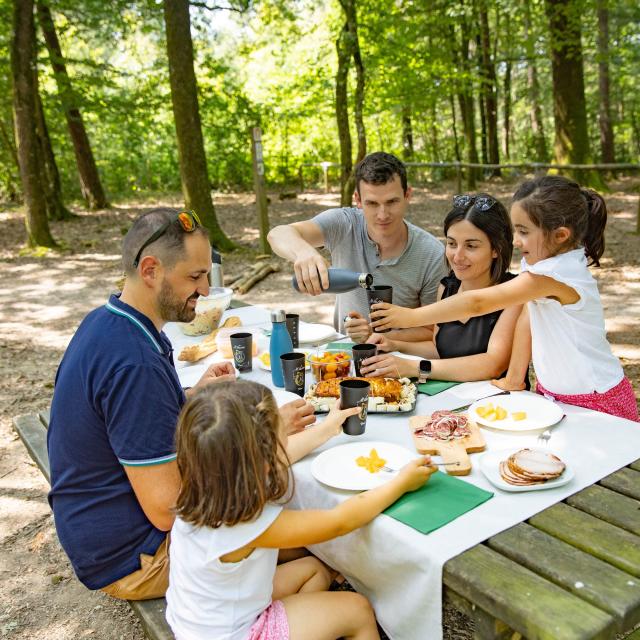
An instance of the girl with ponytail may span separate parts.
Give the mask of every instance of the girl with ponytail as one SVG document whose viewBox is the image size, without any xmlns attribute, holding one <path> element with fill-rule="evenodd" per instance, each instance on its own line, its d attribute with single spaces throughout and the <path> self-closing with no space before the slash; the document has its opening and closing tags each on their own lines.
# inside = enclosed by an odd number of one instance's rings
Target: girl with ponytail
<svg viewBox="0 0 640 640">
<path fill-rule="evenodd" d="M 418 309 L 407 309 L 384 303 L 372 306 L 372 327 L 379 329 L 421 326 L 477 316 L 515 305 L 526 304 L 517 323 L 510 365 L 506 377 L 493 383 L 505 390 L 520 390 L 529 362 L 532 358 L 537 378 L 537 391 L 559 401 L 638 421 L 638 410 L 632 387 L 607 341 L 602 306 L 596 282 L 587 267 L 597 265 L 604 251 L 604 233 L 607 216 L 606 204 L 598 192 L 580 187 L 576 182 L 560 176 L 546 176 L 524 182 L 514 194 L 510 214 L 514 230 L 514 246 L 522 252 L 521 274 L 510 281 L 483 289 L 469 291 Z"/>
</svg>

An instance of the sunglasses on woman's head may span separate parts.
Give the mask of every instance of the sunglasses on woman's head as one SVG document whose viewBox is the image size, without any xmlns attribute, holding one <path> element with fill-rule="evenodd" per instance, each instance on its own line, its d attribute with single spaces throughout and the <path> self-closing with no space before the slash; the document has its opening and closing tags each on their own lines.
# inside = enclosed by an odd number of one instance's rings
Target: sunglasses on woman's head
<svg viewBox="0 0 640 640">
<path fill-rule="evenodd" d="M 497 202 L 492 196 L 475 196 L 466 194 L 453 196 L 453 204 L 454 208 L 468 209 L 472 206 L 478 211 L 487 211 L 493 207 Z"/>
<path fill-rule="evenodd" d="M 177 222 L 182 230 L 186 233 L 192 233 L 201 223 L 199 217 L 194 211 L 183 211 L 178 213 L 165 223 L 144 242 L 137 253 L 133 263 L 134 268 L 137 268 L 142 253 L 144 249 L 164 235 L 171 225 Z"/>
</svg>

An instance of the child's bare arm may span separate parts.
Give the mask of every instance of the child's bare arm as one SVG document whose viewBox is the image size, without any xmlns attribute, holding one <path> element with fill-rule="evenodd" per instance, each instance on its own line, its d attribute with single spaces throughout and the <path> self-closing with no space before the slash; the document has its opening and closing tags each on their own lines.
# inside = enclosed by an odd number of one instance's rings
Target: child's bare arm
<svg viewBox="0 0 640 640">
<path fill-rule="evenodd" d="M 529 363 L 531 359 L 531 337 L 529 316 L 527 306 L 528 305 L 524 305 L 517 322 L 514 334 L 511 356 L 507 373 L 505 377 L 499 380 L 491 380 L 494 385 L 504 390 L 523 390 L 525 386 L 524 380 L 528 370 Z"/>
<path fill-rule="evenodd" d="M 405 493 L 421 487 L 436 468 L 427 466 L 431 459 L 427 456 L 418 458 L 406 465 L 394 479 L 381 486 L 352 497 L 330 510 L 284 510 L 269 528 L 251 543 L 248 547 L 290 548 L 319 543 L 348 533 L 368 523 Z"/>
</svg>

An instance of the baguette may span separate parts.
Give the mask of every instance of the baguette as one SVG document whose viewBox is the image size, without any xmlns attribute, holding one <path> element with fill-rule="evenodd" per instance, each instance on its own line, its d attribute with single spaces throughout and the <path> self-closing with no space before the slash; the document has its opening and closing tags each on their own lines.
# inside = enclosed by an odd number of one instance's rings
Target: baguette
<svg viewBox="0 0 640 640">
<path fill-rule="evenodd" d="M 223 328 L 241 327 L 241 321 L 239 317 L 235 316 L 231 316 L 225 320 L 221 326 L 215 329 L 199 344 L 186 346 L 182 349 L 178 357 L 179 361 L 193 362 L 197 361 L 217 351 L 216 337 L 219 330 Z"/>
</svg>

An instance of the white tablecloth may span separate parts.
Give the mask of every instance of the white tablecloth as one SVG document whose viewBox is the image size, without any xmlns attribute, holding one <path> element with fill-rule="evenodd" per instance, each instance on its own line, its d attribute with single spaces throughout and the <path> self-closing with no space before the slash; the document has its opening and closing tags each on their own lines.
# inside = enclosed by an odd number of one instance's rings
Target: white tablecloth
<svg viewBox="0 0 640 640">
<path fill-rule="evenodd" d="M 437 640 L 442 637 L 442 567 L 447 560 L 573 494 L 640 457 L 640 424 L 568 405 L 561 405 L 567 418 L 553 430 L 549 446 L 575 471 L 575 478 L 565 486 L 547 490 L 518 493 L 505 492 L 493 487 L 479 470 L 478 454 L 472 454 L 473 472 L 463 480 L 495 493 L 493 498 L 438 530 L 425 535 L 383 514 L 367 526 L 346 536 L 312 547 L 312 551 L 331 566 L 341 571 L 358 590 L 370 599 L 380 623 L 391 639 L 398 640 Z M 432 397 L 419 394 L 416 409 L 412 414 L 370 414 L 362 440 L 386 440 L 413 449 L 408 423 L 408 415 L 427 415 L 438 409 L 454 408 L 498 391 L 487 382 L 463 384 Z M 311 474 L 311 463 L 317 453 L 336 445 L 354 441 L 352 437 L 340 435 L 294 466 L 296 489 L 292 508 L 331 508 L 350 496 L 351 492 L 330 489 L 316 481 Z M 488 451 L 534 445 L 539 431 L 516 434 L 483 429 Z M 256 306 L 226 312 L 241 317 L 244 325 L 268 323 L 268 312 Z M 175 362 L 184 386 L 192 385 L 215 355 L 193 366 Z M 184 337 L 174 325 L 168 325 L 166 331 L 178 352 L 183 345 L 198 341 Z M 270 374 L 258 368 L 254 359 L 254 371 L 241 377 L 271 385 Z"/>
</svg>

